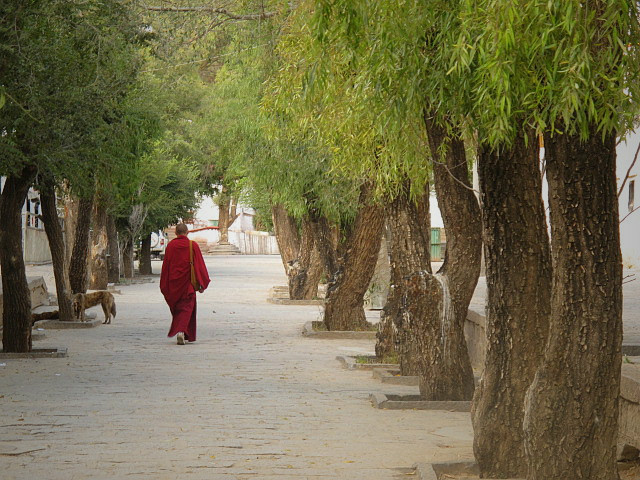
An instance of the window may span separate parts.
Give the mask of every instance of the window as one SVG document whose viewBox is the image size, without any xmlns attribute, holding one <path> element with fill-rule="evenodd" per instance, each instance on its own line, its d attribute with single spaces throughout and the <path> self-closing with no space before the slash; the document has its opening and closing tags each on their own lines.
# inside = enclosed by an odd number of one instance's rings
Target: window
<svg viewBox="0 0 640 480">
<path fill-rule="evenodd" d="M 629 194 L 628 207 L 629 211 L 633 211 L 634 207 L 634 196 L 635 184 L 635 180 L 631 180 L 629 184 Z"/>
</svg>

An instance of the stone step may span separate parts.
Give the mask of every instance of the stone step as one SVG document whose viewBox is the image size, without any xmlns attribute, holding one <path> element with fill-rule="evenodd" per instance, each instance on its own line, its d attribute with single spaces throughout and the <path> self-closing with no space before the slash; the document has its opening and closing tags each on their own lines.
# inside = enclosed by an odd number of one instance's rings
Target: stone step
<svg viewBox="0 0 640 480">
<path fill-rule="evenodd" d="M 208 249 L 208 253 L 212 255 L 237 255 L 241 253 L 238 247 L 232 244 L 217 244 Z"/>
</svg>

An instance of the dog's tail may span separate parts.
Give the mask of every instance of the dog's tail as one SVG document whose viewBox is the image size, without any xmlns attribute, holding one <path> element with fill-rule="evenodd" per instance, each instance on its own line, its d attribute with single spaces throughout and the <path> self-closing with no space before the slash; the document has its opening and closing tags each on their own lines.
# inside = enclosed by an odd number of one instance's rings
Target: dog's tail
<svg viewBox="0 0 640 480">
<path fill-rule="evenodd" d="M 114 318 L 116 315 L 116 306 L 115 302 L 113 302 L 111 308 L 111 313 L 113 316 Z"/>
</svg>

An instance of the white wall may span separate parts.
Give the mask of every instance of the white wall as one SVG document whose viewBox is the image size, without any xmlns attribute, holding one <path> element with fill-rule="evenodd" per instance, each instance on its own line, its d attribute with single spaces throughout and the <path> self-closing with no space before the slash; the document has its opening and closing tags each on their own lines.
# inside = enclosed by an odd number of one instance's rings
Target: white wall
<svg viewBox="0 0 640 480">
<path fill-rule="evenodd" d="M 630 182 L 635 181 L 634 207 L 640 206 L 640 174 L 640 157 L 631 171 L 624 188 L 619 197 L 619 211 L 621 222 L 620 227 L 622 256 L 625 268 L 640 268 L 640 209 L 625 218 L 630 212 L 629 198 Z M 622 185 L 628 170 L 632 163 L 640 142 L 640 136 L 639 132 L 633 132 L 617 146 L 617 170 L 618 188 Z"/>
</svg>

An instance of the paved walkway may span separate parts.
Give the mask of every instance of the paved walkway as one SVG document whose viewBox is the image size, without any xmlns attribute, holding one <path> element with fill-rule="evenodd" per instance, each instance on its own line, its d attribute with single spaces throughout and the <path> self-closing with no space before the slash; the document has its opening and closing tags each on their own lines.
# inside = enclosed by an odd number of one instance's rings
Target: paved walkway
<svg viewBox="0 0 640 480">
<path fill-rule="evenodd" d="M 375 410 L 368 401 L 369 392 L 414 393 L 417 387 L 383 386 L 368 373 L 343 370 L 334 356 L 347 352 L 371 352 L 373 341 L 310 340 L 299 335 L 304 322 L 318 318 L 318 308 L 271 305 L 265 301 L 269 287 L 286 282 L 279 257 L 206 257 L 213 284 L 199 299 L 198 342 L 181 347 L 165 337 L 169 326 L 168 310 L 158 290 L 158 282 L 128 286 L 116 297 L 118 313 L 113 324 L 92 329 L 50 331 L 37 346 L 68 346 L 68 359 L 0 360 L 0 478 L 5 479 L 188 479 L 230 480 L 290 478 L 294 479 L 369 480 L 407 478 L 405 469 L 414 463 L 472 458 L 469 413 Z"/>
</svg>

